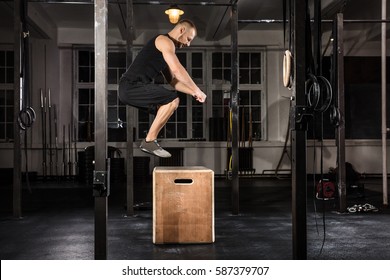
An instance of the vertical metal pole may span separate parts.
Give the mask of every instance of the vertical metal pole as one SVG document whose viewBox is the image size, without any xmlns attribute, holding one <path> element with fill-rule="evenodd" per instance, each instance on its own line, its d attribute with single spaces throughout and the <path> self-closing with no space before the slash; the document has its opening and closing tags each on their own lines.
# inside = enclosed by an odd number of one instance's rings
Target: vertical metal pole
<svg viewBox="0 0 390 280">
<path fill-rule="evenodd" d="M 293 259 L 307 259 L 307 242 L 306 219 L 307 193 L 306 153 L 307 129 L 307 124 L 304 119 L 298 122 L 295 111 L 299 107 L 306 107 L 306 101 L 305 92 L 306 70 L 306 23 L 307 1 L 293 0 L 293 11 L 292 22 L 293 32 L 292 36 L 293 43 L 294 71 L 295 77 L 293 87 L 293 94 L 294 98 L 291 118 L 292 164 L 292 213 L 293 247 Z"/>
<path fill-rule="evenodd" d="M 107 0 L 95 0 L 94 10 L 95 20 L 95 171 L 104 171 L 108 168 L 106 167 L 107 149 L 107 122 L 106 124 L 107 116 L 107 43 L 107 28 L 108 24 L 107 19 L 107 9 L 108 5 Z M 108 200 L 107 196 L 97 197 L 95 199 L 95 259 L 107 259 L 107 216 Z"/>
<path fill-rule="evenodd" d="M 133 130 L 134 124 L 134 108 L 130 106 L 126 106 L 127 138 L 127 177 L 127 190 L 126 194 L 127 206 L 127 215 L 130 216 L 134 215 L 134 209 L 133 205 L 134 201 L 134 167 L 134 156 L 133 152 L 134 134 Z M 126 30 L 126 67 L 129 67 L 131 65 L 133 58 L 133 39 L 134 35 L 133 16 L 133 0 L 126 0 L 127 7 Z"/>
<path fill-rule="evenodd" d="M 230 98 L 232 113 L 232 182 L 232 214 L 237 215 L 239 214 L 239 178 L 238 174 L 239 168 L 239 149 L 238 145 L 239 131 L 239 110 L 238 103 L 239 99 L 238 78 L 239 65 L 238 60 L 238 15 L 237 4 L 231 5 L 231 68 L 232 66 L 231 75 L 231 89 Z"/>
<path fill-rule="evenodd" d="M 21 85 L 20 81 L 21 59 L 21 21 L 20 14 L 21 4 L 21 0 L 15 0 L 14 3 L 14 127 L 13 125 L 14 133 L 14 157 L 13 180 L 13 216 L 16 218 L 22 218 L 21 201 L 22 192 L 21 183 L 21 148 L 20 129 L 18 123 L 18 117 L 20 110 L 20 95 L 21 91 L 20 87 Z"/>
<path fill-rule="evenodd" d="M 381 67 L 382 79 L 381 77 L 382 85 L 382 144 L 382 165 L 383 169 L 382 173 L 383 179 L 383 205 L 386 206 L 388 205 L 388 197 L 387 174 L 387 135 L 386 108 L 386 59 L 386 22 L 382 22 L 381 27 L 381 54 L 382 60 Z M 386 20 L 386 0 L 382 0 L 382 20 Z"/>
<path fill-rule="evenodd" d="M 343 35 L 343 14 L 339 12 L 336 16 L 334 31 L 335 36 L 334 45 L 334 54 L 333 58 L 336 71 L 335 76 L 335 87 L 334 91 L 337 95 L 337 107 L 340 113 L 340 117 L 339 124 L 336 130 L 337 161 L 337 181 L 339 200 L 339 212 L 343 213 L 347 211 L 346 194 L 346 179 L 345 156 L 345 124 L 344 120 L 345 112 L 345 103 L 344 80 L 344 58 Z"/>
<path fill-rule="evenodd" d="M 315 18 L 314 27 L 314 54 L 313 52 L 316 67 L 315 70 L 315 75 L 321 75 L 322 69 L 321 70 L 322 55 L 321 51 L 322 43 L 321 37 L 322 33 L 321 22 L 321 0 L 315 0 L 314 5 L 314 20 Z"/>
</svg>

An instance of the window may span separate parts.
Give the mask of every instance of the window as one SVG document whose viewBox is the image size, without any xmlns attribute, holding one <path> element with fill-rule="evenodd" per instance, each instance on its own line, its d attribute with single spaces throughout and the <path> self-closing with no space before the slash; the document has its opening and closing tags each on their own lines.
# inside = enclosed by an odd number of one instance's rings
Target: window
<svg viewBox="0 0 390 280">
<path fill-rule="evenodd" d="M 226 134 L 228 125 L 231 79 L 231 55 L 230 50 L 222 51 L 212 51 L 192 49 L 178 51 L 177 55 L 181 63 L 187 70 L 194 81 L 208 96 L 207 103 L 198 103 L 192 96 L 179 92 L 180 104 L 161 131 L 158 137 L 164 139 L 176 139 L 197 140 L 206 138 L 205 129 L 209 128 L 208 138 L 212 141 L 226 141 Z M 264 55 L 261 50 L 254 51 L 241 51 L 239 55 L 240 109 L 240 135 L 246 140 L 264 140 L 264 102 L 262 102 L 264 93 L 264 80 L 263 75 Z M 94 141 L 94 50 L 75 50 L 75 67 L 76 71 L 75 82 L 76 104 L 78 120 L 78 141 Z M 107 112 L 108 142 L 115 142 L 126 141 L 126 105 L 122 104 L 118 97 L 118 81 L 126 69 L 126 55 L 124 51 L 116 51 L 110 50 L 108 54 L 108 75 Z M 144 139 L 155 117 L 142 110 L 135 110 L 136 139 Z M 170 88 L 163 76 L 159 75 L 154 82 Z M 135 56 L 139 50 L 134 50 Z"/>
<path fill-rule="evenodd" d="M 212 55 L 212 84 L 215 85 L 223 85 L 230 84 L 231 78 L 231 54 L 228 52 L 213 52 Z"/>
<path fill-rule="evenodd" d="M 118 97 L 118 85 L 120 78 L 126 69 L 126 52 L 114 52 L 112 51 L 108 53 L 108 93 L 107 97 L 108 109 L 107 113 L 108 123 L 108 142 L 123 142 L 127 140 L 126 131 L 126 105 L 121 102 Z"/>
<path fill-rule="evenodd" d="M 200 103 L 193 99 L 190 95 L 179 92 L 180 103 L 178 109 L 173 114 L 159 134 L 158 138 L 173 139 L 200 139 L 204 138 L 204 122 L 205 104 Z M 204 53 L 200 51 L 189 51 L 185 52 L 181 51 L 177 53 L 178 58 L 181 63 L 187 70 L 194 81 L 201 89 L 205 91 L 204 79 L 205 73 L 203 58 L 204 58 Z M 138 137 L 141 139 L 145 137 L 153 119 L 145 112 L 140 111 L 138 112 L 139 130 Z M 155 81 L 155 83 L 166 83 L 161 75 Z"/>
<path fill-rule="evenodd" d="M 94 141 L 94 116 L 95 118 L 94 109 L 94 97 L 95 93 L 93 88 L 79 88 L 78 91 L 78 137 L 79 141 L 85 142 L 89 142 Z"/>
<path fill-rule="evenodd" d="M 240 125 L 241 137 L 244 137 L 245 140 L 249 140 L 250 136 L 254 140 L 259 140 L 262 138 L 261 115 L 261 90 L 241 90 L 239 94 L 240 94 L 240 102 L 239 106 L 240 110 Z"/>
<path fill-rule="evenodd" d="M 204 138 L 204 115 L 205 111 L 204 108 L 204 104 L 198 102 L 193 98 L 189 96 L 191 100 L 192 118 L 191 138 L 196 139 L 200 139 Z M 190 61 L 191 66 L 190 73 L 195 83 L 205 92 L 206 92 L 204 85 L 204 73 L 203 54 L 202 52 L 192 52 L 191 55 L 191 63 Z"/>
<path fill-rule="evenodd" d="M 264 139 L 262 118 L 263 118 L 262 102 L 264 89 L 263 84 L 262 66 L 263 62 L 263 53 L 259 51 L 241 51 L 239 54 L 239 82 L 240 86 L 239 97 L 239 114 L 240 140 L 260 140 Z M 212 85 L 212 115 L 210 121 L 210 126 L 209 136 L 211 141 L 220 141 L 225 140 L 230 117 L 230 110 L 229 106 L 230 102 L 231 74 L 231 52 L 213 52 L 211 56 L 211 63 L 212 73 L 211 77 Z"/>
<path fill-rule="evenodd" d="M 78 82 L 81 83 L 93 83 L 94 81 L 94 52 L 92 51 L 79 51 L 78 54 Z"/>
<path fill-rule="evenodd" d="M 7 142 L 13 139 L 13 123 L 14 101 L 14 55 L 13 51 L 5 50 L 0 50 L 0 141 Z"/>
<path fill-rule="evenodd" d="M 248 84 L 254 85 L 262 83 L 261 78 L 261 53 L 241 52 L 239 54 L 239 85 Z"/>
<path fill-rule="evenodd" d="M 76 50 L 77 71 L 76 86 L 78 112 L 78 141 L 83 142 L 89 142 L 94 141 L 94 97 L 95 93 L 94 88 L 94 51 L 90 50 Z M 108 129 L 107 133 L 109 142 L 115 142 L 126 141 L 126 106 L 119 101 L 117 87 L 119 80 L 126 68 L 126 56 L 125 52 L 112 52 L 108 52 L 108 75 L 107 79 L 108 83 L 107 102 L 107 125 Z"/>
<path fill-rule="evenodd" d="M 76 90 L 76 96 L 75 100 L 77 100 L 77 114 L 78 118 L 77 123 L 77 130 L 78 134 L 77 137 L 78 141 L 83 142 L 90 142 L 94 141 L 94 98 L 95 94 L 94 87 L 94 52 L 90 50 L 79 50 L 75 52 L 76 56 Z"/>
</svg>

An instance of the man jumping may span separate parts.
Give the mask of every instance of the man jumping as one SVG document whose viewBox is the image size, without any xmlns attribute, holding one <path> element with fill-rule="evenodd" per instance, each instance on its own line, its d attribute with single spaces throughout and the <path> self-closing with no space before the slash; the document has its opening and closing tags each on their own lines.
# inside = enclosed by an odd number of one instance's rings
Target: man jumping
<svg viewBox="0 0 390 280">
<path fill-rule="evenodd" d="M 140 149 L 145 152 L 161 157 L 171 157 L 171 154 L 162 148 L 157 141 L 157 136 L 179 105 L 179 98 L 176 92 L 167 89 L 162 86 L 153 83 L 153 79 L 161 72 L 165 78 L 175 90 L 191 95 L 199 102 L 205 102 L 206 96 L 193 81 L 186 70 L 181 64 L 176 54 L 176 50 L 186 46 L 190 46 L 197 33 L 196 27 L 192 21 L 186 20 L 181 20 L 171 31 L 166 34 L 155 36 L 146 44 L 137 56 L 134 61 L 120 79 L 119 86 L 119 98 L 125 104 L 133 106 L 140 109 L 147 110 L 150 114 L 154 114 L 155 118 L 145 138 L 140 145 Z"/>
</svg>

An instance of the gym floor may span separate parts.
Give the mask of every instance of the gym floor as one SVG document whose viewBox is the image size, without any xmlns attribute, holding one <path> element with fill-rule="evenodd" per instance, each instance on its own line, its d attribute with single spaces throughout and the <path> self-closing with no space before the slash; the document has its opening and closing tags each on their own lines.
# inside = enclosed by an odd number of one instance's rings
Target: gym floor
<svg viewBox="0 0 390 280">
<path fill-rule="evenodd" d="M 223 178 L 215 178 L 215 243 L 198 245 L 153 245 L 152 238 L 151 181 L 135 182 L 135 216 L 126 217 L 125 188 L 124 184 L 113 184 L 109 198 L 108 223 L 108 260 L 159 260 L 194 259 L 199 260 L 212 259 L 221 260 L 228 259 L 239 260 L 243 259 L 292 260 L 291 180 L 287 179 L 281 180 L 273 178 L 240 178 L 240 215 L 231 215 L 230 182 Z M 5 260 L 94 260 L 94 201 L 90 188 L 72 181 L 64 182 L 51 181 L 43 182 L 36 181 L 31 183 L 32 192 L 23 190 L 23 219 L 12 218 L 12 185 L 2 186 L 2 194 L 0 198 L 0 259 Z M 338 206 L 337 199 L 325 201 L 314 199 L 313 184 L 308 181 L 307 228 L 307 259 L 364 260 L 390 260 L 390 252 L 387 245 L 390 241 L 389 209 L 382 207 L 381 179 L 368 179 L 363 183 L 364 187 L 349 193 L 347 206 L 370 204 L 376 207 L 378 211 L 347 213 L 341 214 L 337 212 Z"/>
</svg>

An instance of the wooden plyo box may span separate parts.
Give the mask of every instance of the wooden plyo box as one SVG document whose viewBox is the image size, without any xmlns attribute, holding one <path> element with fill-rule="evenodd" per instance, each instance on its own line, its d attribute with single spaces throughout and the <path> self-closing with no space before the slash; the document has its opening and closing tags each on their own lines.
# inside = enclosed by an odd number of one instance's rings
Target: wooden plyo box
<svg viewBox="0 0 390 280">
<path fill-rule="evenodd" d="M 155 167 L 153 174 L 153 243 L 157 244 L 172 243 L 211 243 L 215 241 L 214 226 L 214 172 L 204 167 L 193 166 L 191 167 Z"/>
</svg>

